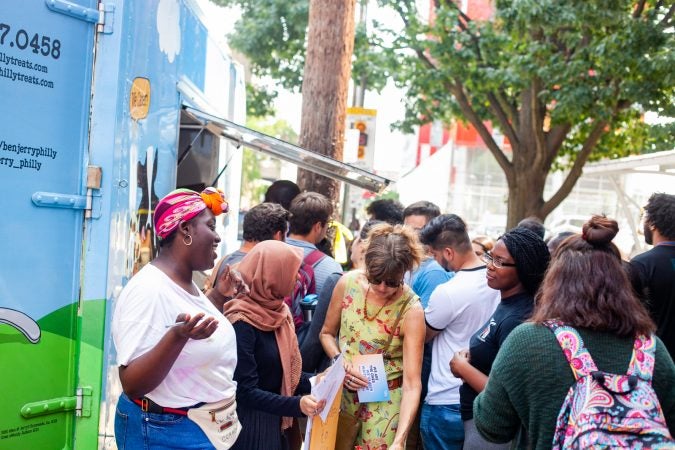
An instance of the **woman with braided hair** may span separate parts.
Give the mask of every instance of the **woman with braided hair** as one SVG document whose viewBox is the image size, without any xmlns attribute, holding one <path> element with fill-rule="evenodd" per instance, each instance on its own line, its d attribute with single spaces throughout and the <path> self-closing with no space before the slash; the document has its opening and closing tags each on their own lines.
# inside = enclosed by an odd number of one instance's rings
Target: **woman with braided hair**
<svg viewBox="0 0 675 450">
<path fill-rule="evenodd" d="M 503 344 L 493 364 L 488 383 L 475 400 L 473 410 L 476 427 L 481 435 L 493 442 L 507 442 L 517 437 L 516 448 L 551 449 L 553 442 L 557 419 L 569 390 L 577 382 L 566 357 L 576 354 L 568 350 L 563 351 L 550 327 L 552 319 L 572 328 L 584 344 L 570 332 L 566 336 L 572 348 L 586 347 L 600 372 L 615 374 L 626 374 L 635 344 L 643 341 L 637 337 L 652 336 L 651 345 L 641 347 L 639 360 L 650 360 L 653 366 L 651 384 L 660 404 L 671 435 L 675 430 L 675 366 L 661 340 L 653 337 L 655 325 L 633 291 L 616 248 L 611 242 L 618 232 L 617 221 L 594 215 L 582 228 L 583 233 L 567 237 L 555 251 L 538 293 L 535 308 L 530 321 L 516 328 Z M 589 367 L 586 358 L 580 367 Z M 649 352 L 654 359 L 646 357 Z M 673 448 L 665 445 L 658 448 Z M 643 404 L 641 398 L 636 404 Z"/>
<path fill-rule="evenodd" d="M 489 287 L 501 291 L 501 300 L 491 318 L 470 338 L 470 348 L 456 353 L 450 363 L 451 370 L 455 376 L 464 380 L 464 384 L 460 388 L 460 408 L 465 431 L 464 450 L 509 449 L 509 444 L 495 444 L 485 441 L 478 433 L 473 422 L 473 402 L 476 397 L 485 387 L 495 358 L 504 341 L 511 331 L 529 317 L 534 306 L 534 297 L 544 276 L 550 258 L 547 246 L 537 234 L 523 227 L 517 227 L 504 234 L 497 242 L 492 251 L 485 252 L 481 257 L 487 264 L 487 282 Z"/>
</svg>

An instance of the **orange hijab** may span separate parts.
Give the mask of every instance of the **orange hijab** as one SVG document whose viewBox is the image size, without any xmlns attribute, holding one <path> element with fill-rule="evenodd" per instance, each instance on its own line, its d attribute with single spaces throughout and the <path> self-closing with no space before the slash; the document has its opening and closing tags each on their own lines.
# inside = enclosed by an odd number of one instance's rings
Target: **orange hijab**
<svg viewBox="0 0 675 450">
<path fill-rule="evenodd" d="M 238 269 L 244 281 L 250 287 L 250 292 L 225 303 L 223 313 L 232 324 L 241 320 L 262 331 L 274 331 L 279 351 L 283 373 L 281 395 L 293 396 L 300 379 L 302 362 L 292 317 L 290 312 L 283 299 L 291 293 L 303 258 L 303 250 L 279 241 L 269 240 L 258 243 L 244 258 L 238 265 Z M 292 426 L 292 417 L 282 417 L 282 430 Z"/>
</svg>

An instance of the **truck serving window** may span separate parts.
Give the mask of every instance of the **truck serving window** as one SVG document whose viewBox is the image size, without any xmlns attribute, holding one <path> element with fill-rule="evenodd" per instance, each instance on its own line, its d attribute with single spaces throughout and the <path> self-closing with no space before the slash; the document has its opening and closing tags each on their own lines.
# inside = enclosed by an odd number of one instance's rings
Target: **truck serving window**
<svg viewBox="0 0 675 450">
<path fill-rule="evenodd" d="M 206 187 L 214 184 L 218 171 L 220 137 L 213 133 L 198 120 L 189 114 L 181 112 L 180 130 L 178 142 L 177 165 L 177 187 L 193 189 L 199 192 Z"/>
<path fill-rule="evenodd" d="M 301 168 L 377 193 L 381 192 L 390 184 L 390 180 L 365 170 L 313 152 L 246 127 L 188 106 L 183 106 L 183 114 L 186 122 L 193 122 L 212 133 L 226 138 L 237 146 L 244 146 L 294 164 Z"/>
</svg>

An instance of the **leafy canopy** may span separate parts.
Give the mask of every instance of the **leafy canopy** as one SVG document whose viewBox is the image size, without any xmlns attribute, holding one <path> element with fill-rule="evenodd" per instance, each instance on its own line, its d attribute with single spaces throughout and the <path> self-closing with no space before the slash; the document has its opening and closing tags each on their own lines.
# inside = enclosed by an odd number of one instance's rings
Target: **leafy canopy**
<svg viewBox="0 0 675 450">
<path fill-rule="evenodd" d="M 229 45 L 246 56 L 251 64 L 252 73 L 260 78 L 269 77 L 277 81 L 283 88 L 296 91 L 300 91 L 305 60 L 306 38 L 309 10 L 309 0 L 211 0 L 215 3 L 227 7 L 238 7 L 242 17 L 236 22 L 234 31 L 228 35 Z M 388 55 L 382 52 L 382 35 L 368 30 L 366 23 L 376 26 L 378 22 L 363 22 L 356 25 L 354 58 L 352 68 L 352 79 L 357 80 L 366 79 L 370 90 L 381 90 L 391 76 Z"/>
<path fill-rule="evenodd" d="M 672 113 L 673 85 L 673 47 L 672 22 L 664 16 L 664 8 L 646 8 L 638 15 L 635 2 L 624 0 L 576 0 L 561 2 L 554 0 L 499 0 L 493 20 L 474 21 L 469 19 L 451 1 L 441 1 L 432 25 L 419 21 L 415 12 L 396 6 L 403 4 L 412 7 L 412 1 L 385 2 L 397 7 L 407 27 L 390 52 L 398 59 L 401 70 L 395 72 L 397 84 L 408 89 L 406 119 L 401 125 L 406 129 L 434 118 L 448 122 L 457 117 L 468 119 L 467 111 L 457 99 L 457 92 L 466 95 L 470 107 L 477 116 L 503 128 L 513 144 L 525 108 L 541 107 L 542 129 L 532 132 L 546 132 L 558 126 L 572 127 L 561 148 L 561 154 L 573 154 L 579 151 L 594 124 L 605 121 L 612 125 L 597 146 L 597 152 L 617 156 L 643 148 L 624 145 L 628 137 L 644 144 L 657 145 L 641 118 L 643 111 L 655 111 L 664 116 Z M 524 104 L 524 92 L 530 90 L 535 94 L 536 105 Z"/>
<path fill-rule="evenodd" d="M 457 0 L 429 0 L 435 5 L 432 20 L 422 19 L 429 11 L 418 11 L 418 0 L 370 0 L 369 7 L 376 5 L 394 13 L 398 23 L 366 20 L 357 31 L 352 78 L 366 83 L 369 90 L 380 90 L 389 78 L 405 90 L 406 116 L 397 126 L 407 131 L 436 119 L 448 124 L 458 119 L 473 125 L 504 172 L 509 186 L 509 224 L 529 214 L 544 218 L 570 193 L 587 160 L 672 148 L 673 122 L 651 127 L 643 121 L 645 112 L 653 112 L 664 118 L 675 118 L 674 93 L 675 4 L 661 0 L 525 0 L 496 0 L 493 16 L 474 20 L 459 9 Z M 254 74 L 273 77 L 285 88 L 297 89 L 301 85 L 309 0 L 214 0 L 221 4 L 241 7 L 242 16 L 230 38 L 232 46 L 250 57 Z M 547 173 L 563 166 L 569 169 L 562 186 L 547 200 L 542 199 Z M 511 145 L 507 152 L 488 132 L 487 120 L 504 134 Z"/>
</svg>

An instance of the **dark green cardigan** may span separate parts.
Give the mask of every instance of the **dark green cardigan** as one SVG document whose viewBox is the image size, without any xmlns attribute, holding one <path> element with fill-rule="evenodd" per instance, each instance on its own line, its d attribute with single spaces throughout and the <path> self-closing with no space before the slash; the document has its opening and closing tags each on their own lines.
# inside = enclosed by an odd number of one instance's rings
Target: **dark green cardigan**
<svg viewBox="0 0 675 450">
<path fill-rule="evenodd" d="M 516 448 L 546 449 L 551 448 L 558 413 L 570 387 L 574 382 L 574 377 L 553 333 L 543 326 L 526 323 L 515 328 L 503 344 L 492 367 L 486 388 L 476 399 L 473 406 L 475 423 L 480 433 L 490 441 L 504 443 L 516 438 Z M 608 334 L 582 329 L 578 329 L 599 370 L 611 373 L 623 373 L 627 371 L 632 351 L 633 339 L 616 337 Z M 675 365 L 661 340 L 657 339 L 653 385 L 663 410 L 671 434 L 675 434 Z"/>
</svg>

